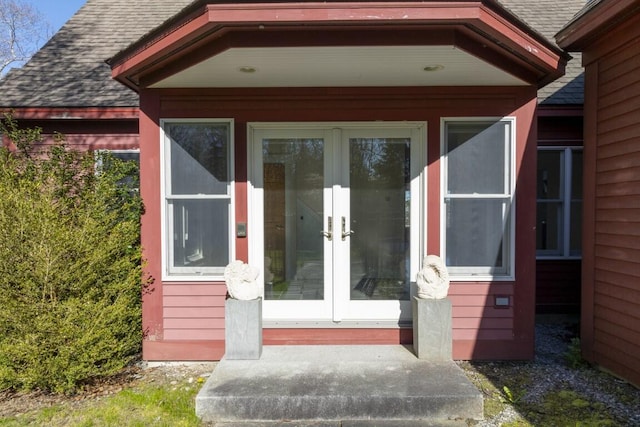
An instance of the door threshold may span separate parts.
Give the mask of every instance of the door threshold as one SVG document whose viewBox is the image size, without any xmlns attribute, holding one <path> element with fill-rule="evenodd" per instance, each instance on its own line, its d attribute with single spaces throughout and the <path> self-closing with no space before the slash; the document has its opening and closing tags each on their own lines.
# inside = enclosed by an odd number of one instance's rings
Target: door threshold
<svg viewBox="0 0 640 427">
<path fill-rule="evenodd" d="M 410 320 L 345 320 L 338 322 L 327 320 L 269 320 L 263 319 L 263 328 L 271 328 L 275 329 L 280 328 L 298 328 L 302 329 L 309 328 L 315 328 L 319 329 L 324 328 L 360 328 L 364 329 L 369 328 L 383 328 L 388 329 L 392 328 L 399 329 L 407 329 L 412 328 L 412 321 Z"/>
</svg>

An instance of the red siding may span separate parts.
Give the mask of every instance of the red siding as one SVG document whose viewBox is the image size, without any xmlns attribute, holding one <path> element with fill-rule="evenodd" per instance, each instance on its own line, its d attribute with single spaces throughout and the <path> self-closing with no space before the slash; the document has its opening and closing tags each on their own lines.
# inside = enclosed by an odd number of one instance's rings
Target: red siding
<svg viewBox="0 0 640 427">
<path fill-rule="evenodd" d="M 426 225 L 428 253 L 438 253 L 440 228 L 440 117 L 489 116 L 515 116 L 517 127 L 516 169 L 518 194 L 516 230 L 516 282 L 476 283 L 453 283 L 451 289 L 454 318 L 454 357 L 458 359 L 498 359 L 529 358 L 533 356 L 535 256 L 535 159 L 536 153 L 535 88 L 444 88 L 367 88 L 251 89 L 146 90 L 141 93 L 141 168 L 144 179 L 140 188 L 147 209 L 143 219 L 143 243 L 148 272 L 156 281 L 145 297 L 143 321 L 147 334 L 143 357 L 147 360 L 202 360 L 219 358 L 224 348 L 224 285 L 220 283 L 178 283 L 161 281 L 161 253 L 159 135 L 159 118 L 229 117 L 235 119 L 236 221 L 247 222 L 247 194 L 246 135 L 247 123 L 254 121 L 350 121 L 399 120 L 422 121 L 428 124 L 427 208 Z M 264 344 L 387 343 L 411 343 L 411 329 L 264 329 Z M 236 238 L 236 258 L 247 261 L 250 232 L 247 238 Z M 494 295 L 510 296 L 510 307 L 494 308 Z"/>
<path fill-rule="evenodd" d="M 586 192 L 596 196 L 585 203 L 585 224 L 586 244 L 592 245 L 585 254 L 583 270 L 584 274 L 583 327 L 584 354 L 590 360 L 636 384 L 640 384 L 640 131 L 640 14 L 636 13 L 585 51 L 584 60 L 587 68 L 586 111 L 589 130 L 586 134 L 588 149 L 585 153 Z"/>
<path fill-rule="evenodd" d="M 581 260 L 538 260 L 536 272 L 536 311 L 539 313 L 575 313 L 579 312 L 581 293 Z"/>
</svg>

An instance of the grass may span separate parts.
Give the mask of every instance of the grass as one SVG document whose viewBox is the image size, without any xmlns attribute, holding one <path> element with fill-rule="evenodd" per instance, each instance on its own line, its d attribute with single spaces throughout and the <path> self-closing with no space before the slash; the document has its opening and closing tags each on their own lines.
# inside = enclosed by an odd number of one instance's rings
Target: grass
<svg viewBox="0 0 640 427">
<path fill-rule="evenodd" d="M 105 426 L 119 426 L 142 427 L 152 426 L 161 427 L 181 427 L 200 426 L 201 424 L 195 413 L 195 397 L 200 387 L 202 381 L 192 382 L 185 381 L 174 384 L 143 384 L 120 392 L 100 400 L 78 406 L 67 403 L 57 405 L 14 417 L 0 419 L 0 427 L 36 426 L 69 426 L 82 427 Z"/>
</svg>

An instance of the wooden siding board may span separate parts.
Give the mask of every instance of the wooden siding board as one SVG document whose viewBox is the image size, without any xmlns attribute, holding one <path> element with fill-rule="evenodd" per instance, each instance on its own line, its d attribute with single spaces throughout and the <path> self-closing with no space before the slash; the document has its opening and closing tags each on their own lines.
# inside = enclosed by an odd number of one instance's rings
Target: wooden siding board
<svg viewBox="0 0 640 427">
<path fill-rule="evenodd" d="M 602 185 L 605 184 L 616 184 L 622 182 L 633 182 L 637 183 L 640 182 L 640 165 L 626 168 L 619 168 L 611 170 L 604 171 L 598 172 L 598 183 Z"/>
<path fill-rule="evenodd" d="M 609 54 L 603 62 L 603 66 L 599 70 L 599 79 L 606 82 L 617 79 L 623 75 L 627 74 L 640 72 L 640 52 L 635 52 L 625 49 L 619 49 Z"/>
<path fill-rule="evenodd" d="M 209 341 L 189 341 L 185 340 L 177 341 L 154 341 L 146 340 L 142 343 L 145 360 L 152 361 L 203 361 L 220 360 L 223 356 L 225 352 L 224 341 L 219 340 Z"/>
<path fill-rule="evenodd" d="M 165 283 L 163 285 L 164 290 L 163 294 L 166 296 L 223 296 L 227 294 L 226 285 L 223 283 L 215 283 L 195 284 L 181 283 L 177 284 Z"/>
<path fill-rule="evenodd" d="M 625 322 L 626 318 L 620 318 L 615 311 L 604 307 L 599 307 L 596 314 L 599 318 L 605 318 L 610 320 L 599 322 L 597 329 L 603 333 L 613 336 L 617 336 L 626 341 L 633 343 L 640 343 L 640 328 L 636 325 Z"/>
<path fill-rule="evenodd" d="M 165 329 L 178 329 L 189 330 L 212 329 L 224 329 L 225 323 L 224 318 L 201 318 L 193 317 L 191 318 L 165 318 L 164 323 Z"/>
<path fill-rule="evenodd" d="M 599 260 L 599 264 L 596 268 L 596 272 L 602 271 L 608 271 L 617 272 L 628 275 L 634 276 L 638 275 L 638 264 L 635 262 L 622 261 L 614 259 L 606 259 L 602 258 L 604 259 Z"/>
<path fill-rule="evenodd" d="M 604 219 L 608 222 L 613 223 L 638 223 L 638 226 L 640 226 L 640 209 L 622 208 L 619 209 L 597 209 L 596 214 L 596 220 Z M 640 182 L 638 182 L 638 186 L 640 186 Z"/>
<path fill-rule="evenodd" d="M 595 224 L 595 230 L 597 234 L 602 233 L 606 233 L 620 235 L 640 236 L 640 228 L 638 224 L 632 223 L 628 223 L 624 224 L 601 220 Z"/>
<path fill-rule="evenodd" d="M 165 307 L 163 314 L 165 319 L 172 318 L 190 318 L 190 317 L 207 319 L 214 318 L 224 318 L 224 307 Z"/>
<path fill-rule="evenodd" d="M 613 171 L 620 169 L 624 169 L 637 168 L 640 164 L 640 152 L 637 150 L 631 150 L 631 151 L 610 157 L 598 157 L 598 165 L 596 171 L 596 179 L 599 179 L 599 175 L 604 172 Z"/>
<path fill-rule="evenodd" d="M 609 120 L 606 127 L 598 122 L 598 131 L 597 135 L 599 140 L 600 140 L 599 145 L 603 146 L 607 144 L 629 139 L 630 138 L 638 137 L 638 122 L 630 117 L 626 117 L 619 120 Z"/>
<path fill-rule="evenodd" d="M 617 355 L 614 357 L 609 357 L 613 355 L 604 348 L 604 352 L 596 354 L 596 358 L 595 363 L 614 375 L 618 377 L 622 378 L 640 388 L 640 373 L 637 368 L 640 364 L 640 360 L 627 360 L 626 363 L 621 363 L 621 359 L 626 358 L 623 356 L 621 357 Z"/>
<path fill-rule="evenodd" d="M 600 269 L 596 271 L 596 279 L 600 285 L 603 293 L 612 294 L 616 294 L 621 293 L 625 299 L 632 301 L 637 301 L 640 305 L 640 288 L 638 284 L 640 277 L 640 271 L 635 271 L 636 275 L 630 274 L 625 274 L 618 271 L 609 271 Z M 635 295 L 625 294 L 628 290 L 633 292 Z"/>
<path fill-rule="evenodd" d="M 163 296 L 164 307 L 223 307 L 225 300 L 223 297 L 217 296 Z"/>
<path fill-rule="evenodd" d="M 628 113 L 637 114 L 637 111 L 640 110 L 640 99 L 636 96 L 627 99 L 623 102 L 619 102 L 606 107 L 602 106 L 599 111 L 599 115 L 602 123 L 615 123 L 615 120 L 620 120 Z"/>
<path fill-rule="evenodd" d="M 192 329 L 188 330 L 180 329 L 165 329 L 164 334 L 164 339 L 171 341 L 179 341 L 183 340 L 188 341 L 201 340 L 205 341 L 212 340 L 225 340 L 225 331 L 222 329 Z"/>
<path fill-rule="evenodd" d="M 640 209 L 640 194 L 638 195 L 628 195 L 622 198 L 615 196 L 604 196 L 599 198 L 598 203 L 598 207 L 602 209 L 620 209 L 624 208 L 631 209 Z"/>
<path fill-rule="evenodd" d="M 488 318 L 484 319 L 478 318 L 454 318 L 452 321 L 452 329 L 478 329 L 482 328 L 491 329 L 506 329 L 511 330 L 513 327 L 513 318 Z"/>
<path fill-rule="evenodd" d="M 638 126 L 637 116 L 640 111 L 640 101 L 637 96 L 628 101 L 617 105 L 616 109 L 610 109 L 606 111 L 611 117 L 606 120 L 599 121 L 599 135 L 604 135 L 609 132 L 622 129 L 626 130 L 627 134 Z M 621 111 L 626 111 L 631 113 L 630 115 L 626 114 L 615 114 L 616 110 Z"/>
<path fill-rule="evenodd" d="M 621 197 L 629 195 L 640 195 L 640 181 L 635 181 L 631 182 L 625 182 L 602 184 L 598 184 L 596 187 L 596 195 L 599 197 L 616 196 Z"/>
<path fill-rule="evenodd" d="M 636 141 L 638 137 L 640 137 L 640 126 L 630 126 L 625 128 L 619 129 L 611 130 L 606 133 L 598 134 L 599 143 L 598 154 L 606 158 L 606 151 L 609 146 L 617 142 Z M 629 154 L 637 150 L 630 150 Z"/>
<path fill-rule="evenodd" d="M 598 158 L 602 159 L 624 155 L 633 153 L 637 151 L 638 147 L 637 137 L 640 137 L 640 127 L 638 130 L 638 135 L 632 135 L 624 139 L 619 139 L 607 141 L 603 141 L 603 144 L 599 146 L 598 154 Z"/>
<path fill-rule="evenodd" d="M 506 329 L 502 330 L 496 329 L 487 330 L 483 329 L 453 329 L 453 341 L 462 340 L 488 340 L 492 341 L 501 340 L 508 340 L 513 339 L 513 333 L 511 329 Z"/>
<path fill-rule="evenodd" d="M 622 101 L 626 100 L 630 101 L 633 97 L 634 93 L 638 93 L 632 88 L 636 85 L 640 84 L 640 66 L 637 69 L 630 72 L 623 73 L 621 72 L 615 79 L 603 82 L 600 86 L 600 96 L 601 102 L 599 106 L 599 111 L 602 111 L 603 108 Z M 598 120 L 602 119 L 600 116 Z"/>
<path fill-rule="evenodd" d="M 512 295 L 514 285 L 511 283 L 451 283 L 449 291 L 449 295 L 487 295 L 491 294 Z"/>
<path fill-rule="evenodd" d="M 493 317 L 512 318 L 514 314 L 513 308 L 511 307 L 504 309 L 497 309 L 492 307 L 464 307 L 452 306 L 452 317 L 457 318 L 457 317 L 464 318 L 486 318 Z"/>
<path fill-rule="evenodd" d="M 598 312 L 598 307 L 611 310 L 612 313 L 616 313 L 616 316 L 620 316 L 630 321 L 639 322 L 640 320 L 640 312 L 635 304 L 620 298 L 602 293 L 598 288 L 595 295 L 596 299 L 596 313 L 604 313 L 607 311 Z M 597 314 L 595 318 L 600 318 Z"/>
<path fill-rule="evenodd" d="M 620 364 L 631 367 L 637 366 L 640 359 L 640 346 L 636 344 L 620 338 L 620 337 L 604 333 L 602 330 L 596 329 L 595 337 L 596 337 L 596 350 L 600 355 L 600 357 L 610 357 L 615 360 Z M 611 357 L 614 353 L 616 357 Z"/>
<path fill-rule="evenodd" d="M 609 234 L 605 233 L 600 233 L 597 237 L 596 244 L 605 247 L 616 247 L 626 249 L 636 249 L 640 250 L 640 239 L 634 236 L 624 235 Z"/>
</svg>

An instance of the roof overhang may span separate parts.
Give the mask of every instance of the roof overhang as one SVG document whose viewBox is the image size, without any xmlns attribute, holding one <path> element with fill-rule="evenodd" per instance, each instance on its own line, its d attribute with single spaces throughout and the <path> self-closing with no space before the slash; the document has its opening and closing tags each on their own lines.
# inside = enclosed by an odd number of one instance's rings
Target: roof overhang
<svg viewBox="0 0 640 427">
<path fill-rule="evenodd" d="M 455 86 L 488 85 L 502 86 L 535 85 L 541 87 L 562 75 L 569 56 L 524 24 L 493 0 L 458 2 L 371 2 L 212 4 L 197 2 L 110 60 L 113 78 L 132 88 L 223 87 L 345 86 Z"/>
<path fill-rule="evenodd" d="M 609 31 L 623 19 L 631 15 L 640 13 L 640 0 L 617 0 L 613 1 L 597 0 L 592 0 L 556 35 L 556 40 L 559 46 L 569 51 L 582 51 L 589 45 L 605 36 Z"/>
</svg>

